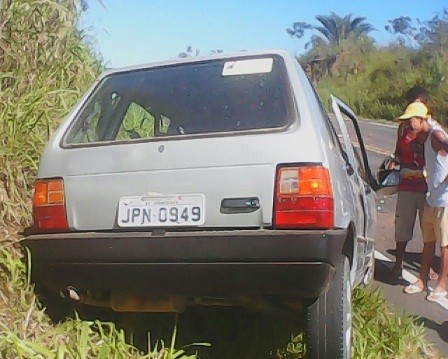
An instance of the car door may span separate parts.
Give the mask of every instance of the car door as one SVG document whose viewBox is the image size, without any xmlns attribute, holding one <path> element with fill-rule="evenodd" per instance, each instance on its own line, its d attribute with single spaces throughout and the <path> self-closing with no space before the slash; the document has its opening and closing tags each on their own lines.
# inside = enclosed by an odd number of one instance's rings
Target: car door
<svg viewBox="0 0 448 359">
<path fill-rule="evenodd" d="M 359 274 L 364 272 L 364 268 L 369 258 L 365 257 L 373 251 L 375 226 L 376 221 L 375 200 L 375 182 L 371 173 L 365 148 L 358 124 L 358 120 L 355 114 L 349 107 L 336 97 L 331 96 L 332 106 L 338 126 L 340 129 L 340 135 L 350 163 L 353 168 L 353 174 L 350 178 L 352 188 L 355 195 L 357 212 L 354 217 L 356 222 L 355 224 L 357 232 L 357 258 L 365 259 L 357 261 L 357 271 Z M 345 115 L 351 130 L 350 134 L 343 116 Z"/>
</svg>

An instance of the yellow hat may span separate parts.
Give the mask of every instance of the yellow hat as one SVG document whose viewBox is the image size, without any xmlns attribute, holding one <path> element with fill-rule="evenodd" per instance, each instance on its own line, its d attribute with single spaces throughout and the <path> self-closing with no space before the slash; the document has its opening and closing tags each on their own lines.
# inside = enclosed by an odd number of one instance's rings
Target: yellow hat
<svg viewBox="0 0 448 359">
<path fill-rule="evenodd" d="M 409 119 L 413 117 L 417 117 L 426 118 L 428 114 L 428 108 L 423 103 L 419 102 L 414 102 L 410 104 L 409 104 L 405 110 L 404 114 L 397 118 L 401 119 L 399 120 L 404 120 Z"/>
</svg>

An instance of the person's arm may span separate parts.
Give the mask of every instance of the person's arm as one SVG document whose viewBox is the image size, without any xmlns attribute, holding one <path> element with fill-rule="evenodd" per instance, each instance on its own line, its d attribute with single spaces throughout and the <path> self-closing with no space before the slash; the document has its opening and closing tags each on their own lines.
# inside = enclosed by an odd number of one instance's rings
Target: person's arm
<svg viewBox="0 0 448 359">
<path fill-rule="evenodd" d="M 404 131 L 404 122 L 401 122 L 399 126 L 397 131 L 397 135 L 395 149 L 394 153 L 390 155 L 390 159 L 391 159 L 388 165 L 387 164 L 387 169 L 392 170 L 396 168 L 399 164 L 401 155 L 399 143 Z"/>
<path fill-rule="evenodd" d="M 431 135 L 431 143 L 434 150 L 435 151 L 440 154 L 444 156 L 447 156 L 448 152 L 448 138 L 443 131 L 433 131 Z"/>
<path fill-rule="evenodd" d="M 402 136 L 402 134 L 404 130 L 404 122 L 401 122 L 398 128 L 397 133 L 396 144 L 394 153 L 396 160 L 397 158 L 398 162 L 401 156 L 399 143 Z"/>
</svg>

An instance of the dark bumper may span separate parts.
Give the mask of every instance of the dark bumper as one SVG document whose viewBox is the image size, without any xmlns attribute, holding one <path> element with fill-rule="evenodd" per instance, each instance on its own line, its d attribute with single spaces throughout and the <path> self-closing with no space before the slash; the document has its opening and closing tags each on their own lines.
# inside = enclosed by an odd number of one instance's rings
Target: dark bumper
<svg viewBox="0 0 448 359">
<path fill-rule="evenodd" d="M 31 235 L 21 243 L 30 249 L 32 281 L 44 284 L 55 290 L 73 286 L 81 290 L 118 290 L 122 292 L 201 296 L 226 296 L 267 294 L 286 296 L 315 297 L 326 288 L 333 273 L 347 235 L 346 230 L 316 231 L 292 231 L 258 230 L 254 231 L 172 232 L 160 235 L 142 232 L 112 233 L 76 233 Z"/>
</svg>

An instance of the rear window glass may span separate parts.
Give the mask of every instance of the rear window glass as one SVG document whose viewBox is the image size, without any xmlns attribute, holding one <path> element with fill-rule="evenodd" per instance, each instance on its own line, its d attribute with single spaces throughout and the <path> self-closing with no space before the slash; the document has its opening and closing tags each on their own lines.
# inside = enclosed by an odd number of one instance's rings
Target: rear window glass
<svg viewBox="0 0 448 359">
<path fill-rule="evenodd" d="M 158 137 L 204 134 L 284 127 L 292 121 L 294 109 L 290 87 L 282 57 L 270 55 L 256 58 L 245 58 L 227 59 L 185 64 L 118 73 L 106 77 L 98 86 L 81 110 L 65 137 L 65 144 L 77 144 L 108 141 L 118 141 L 140 139 L 150 139 Z"/>
</svg>

